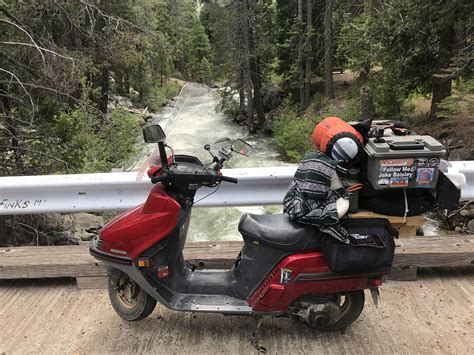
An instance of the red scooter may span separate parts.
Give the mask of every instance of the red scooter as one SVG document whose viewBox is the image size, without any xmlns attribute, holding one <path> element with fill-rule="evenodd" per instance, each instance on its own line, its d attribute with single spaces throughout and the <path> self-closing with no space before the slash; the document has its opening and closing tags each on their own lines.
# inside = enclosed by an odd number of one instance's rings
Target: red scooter
<svg viewBox="0 0 474 355">
<path fill-rule="evenodd" d="M 314 227 L 293 223 L 285 214 L 267 215 L 244 214 L 241 219 L 239 229 L 245 244 L 229 270 L 201 270 L 183 260 L 183 252 L 196 191 L 202 187 L 215 187 L 222 183 L 237 183 L 238 179 L 221 175 L 222 165 L 236 153 L 248 156 L 252 147 L 242 140 L 237 140 L 214 155 L 208 145 L 204 148 L 212 154 L 212 162 L 206 166 L 196 157 L 185 155 L 173 155 L 167 157 L 164 131 L 155 123 L 144 128 L 144 138 L 147 143 L 158 143 L 161 165 L 152 167 L 148 173 L 154 185 L 145 203 L 119 216 L 106 225 L 92 243 L 90 249 L 91 254 L 104 263 L 108 271 L 108 291 L 113 308 L 124 320 L 133 321 L 144 319 L 153 311 L 157 301 L 169 308 L 177 311 L 210 312 L 232 315 L 248 315 L 254 318 L 253 345 L 260 350 L 257 333 L 262 316 L 289 317 L 303 321 L 317 330 L 337 330 L 345 328 L 358 318 L 364 306 L 364 289 L 376 290 L 386 278 L 388 269 L 366 274 L 340 275 L 330 270 L 321 251 L 321 233 Z"/>
</svg>

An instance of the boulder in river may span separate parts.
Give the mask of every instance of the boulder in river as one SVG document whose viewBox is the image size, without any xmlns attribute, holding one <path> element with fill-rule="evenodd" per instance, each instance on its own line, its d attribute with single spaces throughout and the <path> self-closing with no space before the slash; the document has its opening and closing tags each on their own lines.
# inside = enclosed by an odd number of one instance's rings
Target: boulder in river
<svg viewBox="0 0 474 355">
<path fill-rule="evenodd" d="M 261 88 L 260 92 L 262 97 L 264 109 L 265 112 L 270 112 L 276 108 L 282 103 L 285 96 L 285 91 L 282 89 L 274 85 L 270 85 L 266 84 Z"/>
</svg>

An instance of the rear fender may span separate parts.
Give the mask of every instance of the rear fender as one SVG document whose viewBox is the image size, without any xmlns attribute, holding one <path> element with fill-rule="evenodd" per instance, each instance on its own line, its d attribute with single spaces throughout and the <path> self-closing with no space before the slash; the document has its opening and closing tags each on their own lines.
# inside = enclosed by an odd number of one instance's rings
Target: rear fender
<svg viewBox="0 0 474 355">
<path fill-rule="evenodd" d="M 281 261 L 269 274 L 247 300 L 249 304 L 254 312 L 285 312 L 296 301 L 306 295 L 323 295 L 352 292 L 378 286 L 384 281 L 386 272 L 378 272 L 367 274 L 337 274 L 331 271 L 327 265 L 322 252 L 310 252 L 308 253 L 296 254 L 288 256 Z"/>
</svg>

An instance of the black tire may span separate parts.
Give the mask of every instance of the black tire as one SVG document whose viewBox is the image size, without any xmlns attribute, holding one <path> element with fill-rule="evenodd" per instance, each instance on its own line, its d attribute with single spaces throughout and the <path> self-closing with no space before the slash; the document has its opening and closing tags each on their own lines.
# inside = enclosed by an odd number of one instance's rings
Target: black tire
<svg viewBox="0 0 474 355">
<path fill-rule="evenodd" d="M 120 278 L 112 278 L 109 274 L 108 279 L 108 292 L 111 303 L 114 309 L 119 316 L 125 320 L 130 321 L 137 321 L 145 318 L 152 313 L 156 305 L 157 301 L 146 293 L 142 288 L 125 273 L 121 273 Z"/>
<path fill-rule="evenodd" d="M 319 331 L 336 331 L 341 330 L 346 328 L 354 322 L 358 318 L 362 311 L 364 307 L 365 299 L 364 291 L 355 291 L 357 292 L 348 293 L 340 296 L 344 296 L 344 303 L 341 304 L 341 317 L 337 321 L 337 322 L 331 325 L 321 325 L 311 324 L 311 327 Z"/>
</svg>

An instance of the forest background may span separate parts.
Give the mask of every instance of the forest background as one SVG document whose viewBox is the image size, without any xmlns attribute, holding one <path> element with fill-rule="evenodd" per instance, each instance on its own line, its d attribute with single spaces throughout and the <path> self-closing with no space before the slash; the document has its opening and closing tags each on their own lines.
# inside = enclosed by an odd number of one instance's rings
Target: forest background
<svg viewBox="0 0 474 355">
<path fill-rule="evenodd" d="M 311 147 L 310 136 L 316 122 L 329 115 L 336 115 L 346 120 L 381 119 L 407 120 L 413 125 L 434 135 L 458 129 L 471 141 L 474 109 L 472 68 L 474 4 L 469 0 L 169 0 L 0 0 L 0 175 L 8 176 L 68 173 L 107 172 L 112 168 L 123 167 L 133 154 L 140 138 L 141 111 L 157 111 L 179 92 L 179 79 L 219 86 L 224 102 L 224 110 L 229 117 L 248 126 L 249 133 L 269 132 L 287 160 L 296 161 Z M 128 110 L 113 103 L 125 96 L 138 110 Z M 471 147 L 463 151 L 463 159 L 474 159 Z M 461 139 L 454 137 L 450 143 L 455 149 Z"/>
</svg>

